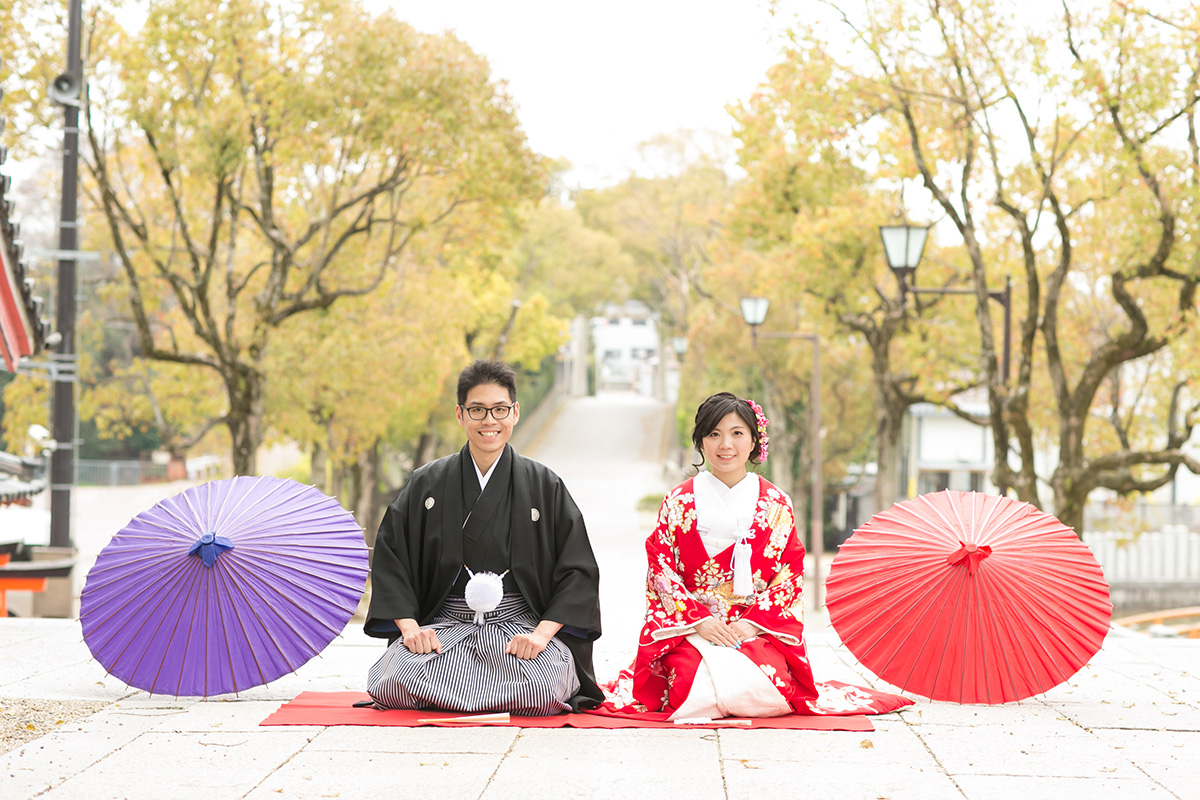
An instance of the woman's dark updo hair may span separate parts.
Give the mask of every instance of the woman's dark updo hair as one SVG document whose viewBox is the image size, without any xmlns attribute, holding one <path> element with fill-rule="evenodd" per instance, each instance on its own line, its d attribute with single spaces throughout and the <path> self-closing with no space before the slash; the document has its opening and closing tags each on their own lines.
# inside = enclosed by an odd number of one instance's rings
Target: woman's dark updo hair
<svg viewBox="0 0 1200 800">
<path fill-rule="evenodd" d="M 750 463 L 759 464 L 760 436 L 758 429 L 757 416 L 747 400 L 740 398 L 729 392 L 721 392 L 711 396 L 701 403 L 696 414 L 692 435 L 693 444 L 700 458 L 700 462 L 692 465 L 698 468 L 704 465 L 703 441 L 729 413 L 736 413 L 746 425 L 752 438 Z"/>
</svg>

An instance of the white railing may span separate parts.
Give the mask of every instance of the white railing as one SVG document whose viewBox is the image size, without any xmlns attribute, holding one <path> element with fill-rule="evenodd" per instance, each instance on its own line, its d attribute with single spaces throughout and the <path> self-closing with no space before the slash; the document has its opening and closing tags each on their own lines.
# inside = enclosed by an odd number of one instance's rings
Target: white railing
<svg viewBox="0 0 1200 800">
<path fill-rule="evenodd" d="M 187 458 L 185 463 L 188 480 L 207 479 L 218 477 L 224 469 L 224 459 L 216 455 L 202 455 Z"/>
<path fill-rule="evenodd" d="M 1085 512 L 1086 528 L 1104 531 L 1156 531 L 1168 526 L 1182 525 L 1195 532 L 1200 532 L 1200 505 L 1160 504 L 1138 502 L 1131 505 L 1100 501 L 1088 502 Z"/>
<path fill-rule="evenodd" d="M 167 465 L 135 460 L 114 461 L 85 460 L 81 459 L 76 461 L 77 477 L 76 481 L 78 485 L 90 486 L 122 486 L 164 481 L 168 480 Z"/>
<path fill-rule="evenodd" d="M 1163 525 L 1161 529 L 1134 534 L 1114 531 L 1092 531 L 1085 533 L 1083 540 L 1090 548 L 1103 569 L 1109 584 L 1132 582 L 1160 582 L 1200 581 L 1200 533 L 1190 531 L 1187 525 Z"/>
</svg>

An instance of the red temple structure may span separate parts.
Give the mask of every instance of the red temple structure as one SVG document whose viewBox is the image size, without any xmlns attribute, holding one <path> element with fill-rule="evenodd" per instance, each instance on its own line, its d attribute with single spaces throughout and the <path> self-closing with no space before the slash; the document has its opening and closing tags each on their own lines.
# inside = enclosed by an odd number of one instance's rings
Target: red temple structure
<svg viewBox="0 0 1200 800">
<path fill-rule="evenodd" d="M 19 240 L 19 225 L 13 221 L 14 202 L 7 196 L 11 180 L 8 175 L 0 174 L 0 186 L 4 190 L 0 201 L 0 259 L 2 266 L 0 273 L 0 368 L 15 373 L 20 358 L 33 355 L 41 350 L 48 334 L 48 325 L 41 317 L 43 301 L 32 294 L 33 282 L 28 276 L 22 259 L 23 248 Z M 0 166 L 6 157 L 6 149 L 0 145 Z"/>
</svg>

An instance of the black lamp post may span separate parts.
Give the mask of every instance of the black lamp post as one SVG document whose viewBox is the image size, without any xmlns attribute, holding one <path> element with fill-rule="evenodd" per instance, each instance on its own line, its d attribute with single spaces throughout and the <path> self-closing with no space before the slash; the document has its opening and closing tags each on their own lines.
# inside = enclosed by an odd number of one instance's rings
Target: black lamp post
<svg viewBox="0 0 1200 800">
<path fill-rule="evenodd" d="M 888 265 L 896 276 L 900 286 L 901 302 L 905 302 L 908 293 L 921 294 L 975 294 L 973 289 L 951 289 L 917 288 L 912 285 L 912 279 L 922 256 L 929 227 L 903 225 L 899 226 L 880 226 L 880 232 Z M 1004 291 L 986 291 L 989 298 L 1001 304 L 1004 310 L 1004 337 L 1002 361 L 1002 379 L 1007 386 L 1010 373 L 1011 308 L 1011 279 L 1006 277 Z"/>
<path fill-rule="evenodd" d="M 811 399 L 811 409 L 810 418 L 812 446 L 811 499 L 811 519 L 808 552 L 812 554 L 814 571 L 814 605 L 819 609 L 822 604 L 822 584 L 821 565 L 824 546 L 823 521 L 823 460 L 821 436 L 820 357 L 820 340 L 816 333 L 784 332 L 759 332 L 758 327 L 764 322 L 769 306 L 769 299 L 761 297 L 743 297 L 740 301 L 744 321 L 751 327 L 752 339 L 756 348 L 758 338 L 771 339 L 807 339 L 813 343 L 813 373 L 810 387 Z"/>
<path fill-rule="evenodd" d="M 61 337 L 53 358 L 58 367 L 54 380 L 52 424 L 54 440 L 58 443 L 50 456 L 50 546 L 71 547 L 71 497 L 75 479 L 76 411 L 75 407 L 76 323 L 77 199 L 80 99 L 82 91 L 83 66 L 81 57 L 82 11 L 81 0 L 68 0 L 67 70 L 53 81 L 48 95 L 64 107 L 64 119 L 62 189 L 58 244 L 59 254 L 55 325 Z"/>
</svg>

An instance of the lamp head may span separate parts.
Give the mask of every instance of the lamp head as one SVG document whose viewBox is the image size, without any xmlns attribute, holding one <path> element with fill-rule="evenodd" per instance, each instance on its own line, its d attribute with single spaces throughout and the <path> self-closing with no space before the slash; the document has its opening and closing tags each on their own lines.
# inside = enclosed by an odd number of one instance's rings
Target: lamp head
<svg viewBox="0 0 1200 800">
<path fill-rule="evenodd" d="M 907 288 L 912 277 L 921 259 L 929 228 L 925 227 L 905 225 L 895 225 L 891 226 L 880 226 L 880 232 L 888 265 L 897 277 L 903 294 Z"/>
<path fill-rule="evenodd" d="M 744 321 L 749 325 L 753 327 L 763 324 L 769 307 L 769 299 L 762 297 L 743 297 L 740 301 L 740 305 Z"/>
</svg>

